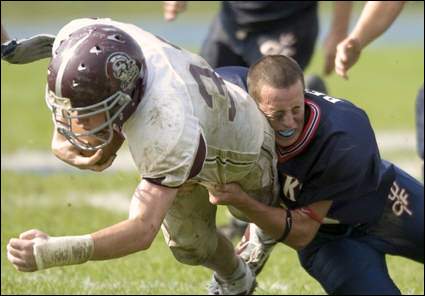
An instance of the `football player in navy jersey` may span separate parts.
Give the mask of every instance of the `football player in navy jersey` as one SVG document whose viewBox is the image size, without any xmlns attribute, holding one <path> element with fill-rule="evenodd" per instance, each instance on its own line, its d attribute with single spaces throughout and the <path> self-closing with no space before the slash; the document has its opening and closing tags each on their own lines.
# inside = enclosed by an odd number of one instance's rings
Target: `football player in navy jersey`
<svg viewBox="0 0 425 296">
<path fill-rule="evenodd" d="M 319 3 L 315 1 L 222 1 L 218 15 L 214 19 L 210 27 L 208 35 L 202 45 L 200 54 L 208 63 L 213 68 L 228 66 L 250 66 L 263 56 L 280 54 L 293 57 L 304 71 L 310 63 L 314 50 L 319 30 L 319 19 L 318 14 Z M 324 74 L 329 75 L 333 69 L 337 43 L 346 37 L 348 29 L 352 6 L 352 1 L 334 1 L 330 28 L 323 44 L 324 48 Z M 187 8 L 186 1 L 164 1 L 164 18 L 168 21 L 173 20 Z M 219 230 L 228 238 L 241 237 L 246 227 L 246 223 L 235 218 L 231 218 L 230 224 L 226 225 Z M 328 92 L 325 83 L 318 75 L 307 75 L 306 80 L 307 87 L 321 92 Z"/>
<path fill-rule="evenodd" d="M 279 241 L 297 250 L 301 264 L 311 276 L 318 280 L 328 294 L 401 294 L 399 290 L 390 277 L 386 265 L 385 254 L 398 255 L 423 263 L 424 256 L 423 229 L 423 185 L 396 166 L 381 159 L 373 130 L 365 112 L 346 100 L 338 99 L 313 91 L 305 90 L 302 70 L 293 59 L 283 56 L 266 56 L 251 67 L 248 74 L 246 68 L 223 68 L 216 71 L 224 78 L 243 87 L 246 79 L 249 92 L 268 119 L 276 134 L 276 145 L 279 159 L 278 166 L 282 208 L 275 208 L 260 204 L 243 192 L 237 184 L 230 184 L 218 187 L 210 193 L 210 203 L 233 205 L 246 214 L 256 225 L 251 223 L 236 251 L 246 260 L 258 275 L 274 246 Z"/>
</svg>

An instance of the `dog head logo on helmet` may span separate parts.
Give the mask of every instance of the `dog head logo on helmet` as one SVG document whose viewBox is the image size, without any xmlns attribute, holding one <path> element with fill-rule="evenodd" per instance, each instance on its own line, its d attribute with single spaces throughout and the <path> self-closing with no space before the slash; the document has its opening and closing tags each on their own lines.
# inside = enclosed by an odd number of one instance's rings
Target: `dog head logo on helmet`
<svg viewBox="0 0 425 296">
<path fill-rule="evenodd" d="M 107 63 L 107 75 L 112 75 L 108 72 L 111 72 L 113 77 L 121 81 L 120 88 L 124 91 L 134 86 L 134 82 L 139 74 L 140 70 L 137 66 L 136 61 L 123 52 L 117 52 L 119 53 L 114 53 L 108 58 Z"/>
<path fill-rule="evenodd" d="M 143 94 L 146 77 L 146 66 L 141 48 L 131 36 L 119 28 L 110 25 L 96 24 L 81 28 L 70 34 L 68 38 L 63 41 L 54 52 L 48 68 L 48 72 L 46 92 L 46 100 L 54 115 L 57 130 L 62 134 L 73 144 L 82 150 L 92 151 L 102 148 L 112 141 L 114 129 L 121 129 L 122 125 L 136 109 Z M 87 137 L 96 138 L 96 145 L 90 144 L 86 141 Z M 77 126 L 83 126 L 83 128 L 74 128 Z"/>
</svg>

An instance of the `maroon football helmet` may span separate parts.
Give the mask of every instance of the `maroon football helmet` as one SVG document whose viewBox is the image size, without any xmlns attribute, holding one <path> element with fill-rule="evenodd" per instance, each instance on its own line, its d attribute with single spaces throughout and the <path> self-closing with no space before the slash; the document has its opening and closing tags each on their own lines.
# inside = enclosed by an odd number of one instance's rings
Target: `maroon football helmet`
<svg viewBox="0 0 425 296">
<path fill-rule="evenodd" d="M 131 36 L 122 30 L 111 25 L 93 24 L 72 32 L 67 39 L 63 40 L 55 51 L 48 67 L 48 72 L 46 92 L 46 100 L 53 113 L 58 131 L 62 134 L 73 144 L 83 150 L 93 151 L 101 148 L 108 144 L 112 139 L 114 129 L 120 130 L 122 125 L 136 109 L 142 97 L 146 78 L 146 66 L 141 48 Z M 73 123 L 101 113 L 105 116 L 104 122 L 96 127 L 80 133 L 73 128 Z M 81 139 L 88 136 L 93 136 L 99 140 L 95 146 Z"/>
</svg>

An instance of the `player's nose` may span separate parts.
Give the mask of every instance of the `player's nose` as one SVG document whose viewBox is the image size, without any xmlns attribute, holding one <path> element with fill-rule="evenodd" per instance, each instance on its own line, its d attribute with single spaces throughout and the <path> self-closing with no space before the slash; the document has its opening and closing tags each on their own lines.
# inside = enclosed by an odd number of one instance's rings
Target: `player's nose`
<svg viewBox="0 0 425 296">
<path fill-rule="evenodd" d="M 289 128 L 296 128 L 296 123 L 295 119 L 292 115 L 288 114 L 289 115 L 284 116 L 282 123 L 283 127 L 288 129 Z"/>
</svg>

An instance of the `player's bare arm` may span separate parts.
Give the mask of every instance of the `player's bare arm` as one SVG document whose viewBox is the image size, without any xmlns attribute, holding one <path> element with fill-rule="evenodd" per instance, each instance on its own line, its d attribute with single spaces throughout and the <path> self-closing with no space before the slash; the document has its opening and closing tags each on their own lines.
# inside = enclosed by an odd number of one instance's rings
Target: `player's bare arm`
<svg viewBox="0 0 425 296">
<path fill-rule="evenodd" d="M 338 44 L 335 60 L 335 72 L 340 76 L 346 79 L 348 78 L 347 72 L 359 59 L 362 49 L 366 47 L 371 42 L 386 31 L 391 25 L 400 13 L 403 8 L 406 1 L 368 1 L 365 6 L 359 19 L 355 27 L 348 37 Z"/>
<path fill-rule="evenodd" d="M 161 224 L 177 193 L 178 189 L 168 188 L 142 180 L 134 193 L 132 205 L 130 218 L 126 220 L 88 235 L 78 236 L 49 237 L 47 233 L 37 230 L 30 230 L 21 234 L 18 238 L 12 238 L 7 247 L 9 261 L 20 271 L 29 272 L 56 266 L 80 264 L 90 260 L 106 260 L 121 257 L 139 251 L 148 249 L 160 228 Z"/>
<path fill-rule="evenodd" d="M 252 198 L 243 191 L 238 184 L 232 183 L 226 185 L 222 185 L 214 190 L 214 192 L 210 192 L 210 202 L 217 205 L 232 205 L 244 213 L 250 221 L 256 224 L 275 240 L 280 240 L 287 226 L 285 222 L 287 217 L 287 210 L 282 208 L 271 207 L 261 203 Z M 292 223 L 292 227 L 288 235 L 283 242 L 294 249 L 299 250 L 306 246 L 315 236 L 321 224 L 320 222 L 326 215 L 333 201 L 321 201 L 311 204 L 310 206 L 291 211 Z"/>
<path fill-rule="evenodd" d="M 350 19 L 352 8 L 352 1 L 334 1 L 333 5 L 334 7 L 333 12 L 333 16 L 330 29 L 324 41 L 324 67 L 323 71 L 325 75 L 331 74 L 333 70 L 336 53 L 336 48 L 337 44 L 343 40 L 347 36 Z"/>
</svg>

